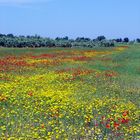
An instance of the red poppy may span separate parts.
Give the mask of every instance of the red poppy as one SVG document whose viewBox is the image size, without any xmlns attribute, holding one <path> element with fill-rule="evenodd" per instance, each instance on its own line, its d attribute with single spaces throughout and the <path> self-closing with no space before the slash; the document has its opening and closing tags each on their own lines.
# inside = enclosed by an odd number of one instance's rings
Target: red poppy
<svg viewBox="0 0 140 140">
<path fill-rule="evenodd" d="M 110 124 L 106 124 L 106 128 L 109 129 L 110 129 L 111 125 L 110 127 Z"/>
<path fill-rule="evenodd" d="M 28 93 L 29 96 L 33 96 L 33 93 L 31 92 Z"/>
<path fill-rule="evenodd" d="M 102 120 L 106 119 L 105 118 L 105 116 L 102 116 Z"/>
<path fill-rule="evenodd" d="M 114 123 L 114 128 L 117 130 L 119 128 L 120 124 L 115 122 Z"/>
<path fill-rule="evenodd" d="M 41 126 L 42 130 L 45 126 L 43 123 Z"/>
<path fill-rule="evenodd" d="M 98 123 L 95 123 L 96 128 L 98 125 Z"/>
<path fill-rule="evenodd" d="M 129 119 L 128 118 L 124 119 L 124 117 L 121 121 L 122 124 L 128 123 L 129 121 Z"/>
<path fill-rule="evenodd" d="M 124 111 L 122 115 L 125 116 L 129 115 L 128 114 L 128 111 L 126 111 L 128 110 Z"/>
</svg>

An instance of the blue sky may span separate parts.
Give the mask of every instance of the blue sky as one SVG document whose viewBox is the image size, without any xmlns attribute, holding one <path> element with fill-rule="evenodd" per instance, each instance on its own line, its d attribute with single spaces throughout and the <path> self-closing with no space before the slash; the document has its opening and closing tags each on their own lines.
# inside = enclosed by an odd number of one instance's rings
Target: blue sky
<svg viewBox="0 0 140 140">
<path fill-rule="evenodd" d="M 84 36 L 87 37 L 94 38 L 99 35 L 104 35 L 108 38 L 128 37 L 132 39 L 139 37 L 140 39 L 140 0 L 0 0 L 0 33 L 12 33 L 16 35 L 32 35 L 37 34 L 42 36 L 54 38 L 58 36 L 62 37 L 65 36 L 69 36 L 70 38 L 74 38 L 80 36 L 80 37 Z"/>
</svg>

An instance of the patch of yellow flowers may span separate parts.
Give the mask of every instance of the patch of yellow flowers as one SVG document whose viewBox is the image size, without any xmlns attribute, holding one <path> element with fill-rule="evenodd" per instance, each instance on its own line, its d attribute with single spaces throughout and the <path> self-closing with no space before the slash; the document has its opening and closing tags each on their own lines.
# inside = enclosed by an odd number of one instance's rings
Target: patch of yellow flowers
<svg viewBox="0 0 140 140">
<path fill-rule="evenodd" d="M 120 86 L 114 81 L 111 82 L 110 79 L 98 77 L 96 76 L 102 74 L 99 70 L 93 74 L 90 73 L 88 77 L 84 74 L 78 75 L 78 79 L 73 79 L 73 75 L 69 72 L 57 73 L 52 70 L 50 71 L 43 67 L 37 67 L 33 73 L 24 73 L 20 74 L 10 73 L 0 73 L 0 138 L 3 139 L 15 140 L 18 139 L 46 139 L 48 140 L 55 139 L 112 139 L 114 138 L 119 139 L 123 138 L 128 139 L 132 139 L 134 138 L 139 139 L 140 131 L 139 119 L 140 113 L 137 104 L 127 99 L 129 96 L 128 90 L 127 92 L 120 96 L 119 92 L 121 91 Z M 91 51 L 84 54 L 85 56 L 92 57 L 99 54 L 110 54 L 110 52 L 100 52 L 96 53 Z M 26 62 L 39 64 L 43 61 L 47 63 L 49 60 L 31 60 Z M 99 91 L 104 91 L 100 96 Z M 117 49 L 118 51 L 123 50 L 121 49 Z M 78 54 L 78 51 L 75 52 Z M 110 92 L 110 94 L 106 93 Z"/>
</svg>

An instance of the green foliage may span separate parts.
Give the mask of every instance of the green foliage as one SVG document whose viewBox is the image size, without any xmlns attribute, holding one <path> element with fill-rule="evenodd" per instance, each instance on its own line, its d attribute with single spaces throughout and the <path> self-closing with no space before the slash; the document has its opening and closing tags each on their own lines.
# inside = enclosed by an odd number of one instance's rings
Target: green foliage
<svg viewBox="0 0 140 140">
<path fill-rule="evenodd" d="M 69 39 L 67 36 L 62 38 L 58 37 L 56 39 L 44 38 L 37 35 L 33 36 L 14 36 L 13 34 L 3 35 L 5 34 L 0 34 L 0 46 L 3 47 L 9 47 L 18 48 L 29 47 L 33 48 L 46 47 L 58 47 L 69 48 L 74 47 L 72 48 L 79 47 L 86 47 L 90 48 L 99 47 L 114 47 L 114 43 L 113 41 L 105 40 L 107 39 L 103 36 L 96 37 L 98 38 L 93 40 L 92 40 L 89 38 L 79 37 L 74 40 L 73 39 Z"/>
<path fill-rule="evenodd" d="M 140 42 L 140 38 L 137 38 L 136 40 L 139 44 Z"/>
<path fill-rule="evenodd" d="M 98 36 L 97 39 L 97 41 L 101 41 L 106 39 L 105 36 Z"/>
<path fill-rule="evenodd" d="M 129 38 L 127 37 L 123 39 L 125 40 L 123 42 L 129 43 L 127 42 L 129 42 Z"/>
</svg>

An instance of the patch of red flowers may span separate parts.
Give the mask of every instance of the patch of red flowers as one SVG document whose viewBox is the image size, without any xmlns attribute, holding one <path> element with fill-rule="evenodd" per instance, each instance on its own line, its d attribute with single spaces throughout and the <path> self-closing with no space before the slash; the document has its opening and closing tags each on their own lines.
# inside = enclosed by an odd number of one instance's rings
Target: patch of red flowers
<svg viewBox="0 0 140 140">
<path fill-rule="evenodd" d="M 77 68 L 69 68 L 58 70 L 55 72 L 59 74 L 67 72 L 72 73 L 74 79 L 75 78 L 78 76 L 91 74 L 93 71 L 94 70 L 84 69 L 79 67 Z"/>
<path fill-rule="evenodd" d="M 123 116 L 127 116 L 129 113 L 129 111 L 125 110 L 122 114 Z"/>
<path fill-rule="evenodd" d="M 118 122 L 114 122 L 114 127 L 117 131 L 119 128 L 120 124 Z"/>
<path fill-rule="evenodd" d="M 71 58 L 75 61 L 88 61 L 92 59 L 90 57 L 82 56 L 76 56 Z"/>
<path fill-rule="evenodd" d="M 42 130 L 45 126 L 44 124 L 41 124 L 41 125 Z"/>
<path fill-rule="evenodd" d="M 107 71 L 104 72 L 104 75 L 107 77 L 114 77 L 118 76 L 118 72 L 117 74 L 116 72 L 107 70 Z"/>
<path fill-rule="evenodd" d="M 16 71 L 21 70 L 22 67 L 28 67 L 33 65 L 28 64 L 25 60 L 25 59 L 27 56 L 20 57 L 12 56 L 6 56 L 8 57 L 4 57 L 0 59 L 0 71 L 3 72 Z"/>
<path fill-rule="evenodd" d="M 106 128 L 109 129 L 111 128 L 111 125 L 110 124 L 106 124 Z"/>
<path fill-rule="evenodd" d="M 30 97 L 33 96 L 33 92 L 29 92 L 28 94 Z"/>
<path fill-rule="evenodd" d="M 129 119 L 127 118 L 122 118 L 121 121 L 122 124 L 127 124 L 129 121 Z"/>
<path fill-rule="evenodd" d="M 130 120 L 128 117 L 129 111 L 125 110 L 122 114 L 122 118 L 118 118 L 118 120 L 115 120 L 117 119 L 110 117 L 112 118 L 107 118 L 104 116 L 101 117 L 101 119 L 100 124 L 106 128 L 109 129 L 113 128 L 111 129 L 118 130 L 122 128 L 120 126 L 125 124 L 129 124 Z"/>
</svg>

